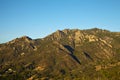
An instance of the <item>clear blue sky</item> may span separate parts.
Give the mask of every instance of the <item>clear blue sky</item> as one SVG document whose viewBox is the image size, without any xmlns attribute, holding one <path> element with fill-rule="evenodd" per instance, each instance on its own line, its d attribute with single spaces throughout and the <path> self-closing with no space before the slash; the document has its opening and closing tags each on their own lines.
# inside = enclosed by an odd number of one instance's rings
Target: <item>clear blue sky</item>
<svg viewBox="0 0 120 80">
<path fill-rule="evenodd" d="M 96 27 L 98 28 L 107 29 L 113 31 L 120 31 L 120 0 L 0 0 L 0 43 L 6 42 L 18 37 L 25 35 L 29 36 L 34 39 L 36 38 L 40 38 L 44 37 L 49 34 L 59 29 L 61 30 L 67 28 L 74 29 L 72 28 L 84 29 L 88 29 Z"/>
</svg>

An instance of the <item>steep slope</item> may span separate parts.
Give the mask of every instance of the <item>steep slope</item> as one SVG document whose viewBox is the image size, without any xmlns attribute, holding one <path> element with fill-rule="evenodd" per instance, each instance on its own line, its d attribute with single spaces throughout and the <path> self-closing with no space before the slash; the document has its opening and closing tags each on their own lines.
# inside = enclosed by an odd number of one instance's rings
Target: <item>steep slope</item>
<svg viewBox="0 0 120 80">
<path fill-rule="evenodd" d="M 9 79 L 11 80 L 16 79 L 21 80 L 25 79 L 32 80 L 36 79 L 45 80 L 53 79 L 54 80 L 60 79 L 71 80 L 75 79 L 82 80 L 99 80 L 97 79 L 105 80 L 109 80 L 120 79 L 119 74 L 120 76 L 120 72 L 115 72 L 120 69 L 119 68 L 120 64 L 119 65 L 120 59 L 120 33 L 118 32 L 112 32 L 95 28 L 93 29 L 86 30 L 72 29 L 66 29 L 61 31 L 59 30 L 53 33 L 42 39 L 36 39 L 34 40 L 26 36 L 20 37 L 22 38 L 17 38 L 7 43 L 1 44 L 0 45 L 0 79 L 4 79 L 2 80 Z M 113 75 L 115 77 L 109 77 Z"/>
</svg>

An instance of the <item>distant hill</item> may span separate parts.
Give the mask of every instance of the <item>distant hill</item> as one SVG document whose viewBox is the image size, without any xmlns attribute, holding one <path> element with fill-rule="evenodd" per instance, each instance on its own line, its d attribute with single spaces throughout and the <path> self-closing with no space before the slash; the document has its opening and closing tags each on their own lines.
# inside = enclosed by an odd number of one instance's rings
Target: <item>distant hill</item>
<svg viewBox="0 0 120 80">
<path fill-rule="evenodd" d="M 111 32 L 107 30 L 105 30 L 94 28 L 95 29 L 82 30 L 76 29 L 72 29 L 58 30 L 55 32 L 41 39 L 32 39 L 27 36 L 20 37 L 6 43 L 2 44 L 0 44 L 0 80 L 120 80 L 120 32 Z"/>
</svg>

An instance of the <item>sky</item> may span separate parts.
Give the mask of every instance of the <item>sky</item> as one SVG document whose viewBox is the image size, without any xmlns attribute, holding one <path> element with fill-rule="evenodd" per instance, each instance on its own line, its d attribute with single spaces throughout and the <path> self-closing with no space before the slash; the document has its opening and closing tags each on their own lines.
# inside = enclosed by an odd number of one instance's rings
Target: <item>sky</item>
<svg viewBox="0 0 120 80">
<path fill-rule="evenodd" d="M 56 30 L 71 29 L 88 29 L 95 28 L 106 29 L 112 31 L 120 32 L 120 0 L 0 0 L 0 43 L 4 43 L 9 41 L 15 38 L 20 37 L 25 35 L 30 37 L 34 39 L 39 38 L 43 38 L 48 35 L 56 31 Z"/>
</svg>

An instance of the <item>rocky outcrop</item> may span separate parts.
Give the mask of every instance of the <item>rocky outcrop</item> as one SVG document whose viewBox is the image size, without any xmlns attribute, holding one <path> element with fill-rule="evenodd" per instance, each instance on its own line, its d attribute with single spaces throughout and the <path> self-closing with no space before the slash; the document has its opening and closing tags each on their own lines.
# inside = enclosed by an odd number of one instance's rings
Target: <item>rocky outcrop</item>
<svg viewBox="0 0 120 80">
<path fill-rule="evenodd" d="M 29 43 L 33 40 L 29 37 L 27 36 L 22 36 L 22 37 L 14 39 L 14 40 L 7 42 L 7 44 L 11 44 L 16 43 L 22 41 L 20 42 L 24 41 Z"/>
</svg>

